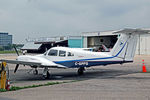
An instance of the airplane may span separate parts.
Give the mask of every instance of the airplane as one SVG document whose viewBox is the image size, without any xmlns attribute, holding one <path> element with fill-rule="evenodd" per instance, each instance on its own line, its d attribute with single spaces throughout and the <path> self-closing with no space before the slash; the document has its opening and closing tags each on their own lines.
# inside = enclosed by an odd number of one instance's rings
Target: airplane
<svg viewBox="0 0 150 100">
<path fill-rule="evenodd" d="M 113 33 L 116 34 L 120 34 L 117 41 L 114 46 L 110 52 L 96 52 L 88 51 L 80 49 L 64 47 L 53 47 L 47 51 L 43 54 L 33 56 L 29 55 L 19 55 L 18 51 L 15 49 L 18 56 L 16 60 L 8 60 L 4 59 L 0 60 L 1 62 L 5 62 L 9 63 L 16 64 L 16 66 L 14 72 L 15 74 L 18 69 L 19 65 L 27 65 L 31 67 L 31 68 L 35 68 L 34 73 L 34 74 L 38 74 L 38 72 L 37 68 L 44 68 L 43 73 L 43 77 L 46 79 L 50 77 L 49 68 L 78 68 L 78 72 L 77 70 L 78 75 L 80 75 L 84 74 L 85 68 L 87 67 L 103 65 L 118 64 L 129 63 L 133 62 L 133 60 L 135 53 L 138 37 L 139 34 L 146 34 L 150 33 L 150 30 L 134 29 L 124 29 Z"/>
</svg>

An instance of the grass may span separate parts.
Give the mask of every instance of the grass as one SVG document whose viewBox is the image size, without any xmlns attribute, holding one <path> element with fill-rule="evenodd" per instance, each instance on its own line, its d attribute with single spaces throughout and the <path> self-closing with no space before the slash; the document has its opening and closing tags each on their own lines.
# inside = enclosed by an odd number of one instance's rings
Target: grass
<svg viewBox="0 0 150 100">
<path fill-rule="evenodd" d="M 6 92 L 8 90 L 4 89 L 0 89 L 0 92 Z"/>
<path fill-rule="evenodd" d="M 58 84 L 66 83 L 77 82 L 77 80 L 72 80 L 74 81 L 62 82 L 48 82 L 44 84 L 40 84 L 36 85 L 35 84 L 33 85 L 20 87 L 16 86 L 11 86 L 10 90 L 2 89 L 0 89 L 0 92 L 15 91 L 23 89 L 34 88 L 36 87 L 47 86 Z"/>
<path fill-rule="evenodd" d="M 6 54 L 13 53 L 17 53 L 14 51 L 0 51 L 0 54 Z M 20 53 L 21 53 L 21 51 L 17 51 Z"/>
<path fill-rule="evenodd" d="M 12 53 L 17 53 L 14 51 L 0 51 L 0 54 Z"/>
</svg>

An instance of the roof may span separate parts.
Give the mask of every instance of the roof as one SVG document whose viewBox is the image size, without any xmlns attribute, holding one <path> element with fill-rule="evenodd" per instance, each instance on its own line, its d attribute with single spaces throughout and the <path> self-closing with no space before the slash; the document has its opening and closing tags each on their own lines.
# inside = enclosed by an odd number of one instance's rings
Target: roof
<svg viewBox="0 0 150 100">
<path fill-rule="evenodd" d="M 98 31 L 96 32 L 82 32 L 82 36 L 102 36 L 113 35 L 117 35 L 112 33 L 117 32 L 115 31 L 106 31 L 100 32 L 102 31 Z"/>
<path fill-rule="evenodd" d="M 142 29 L 125 29 L 121 30 L 113 33 L 131 33 L 142 34 L 146 34 L 150 33 L 150 30 Z"/>
<path fill-rule="evenodd" d="M 138 33 L 143 34 L 145 34 L 150 33 L 150 28 L 146 28 L 136 29 L 129 29 L 125 28 L 125 29 L 116 30 L 108 31 L 103 31 L 89 32 L 82 32 L 82 36 L 103 36 L 112 35 L 117 35 L 112 33 L 135 33 L 140 34 Z"/>
<path fill-rule="evenodd" d="M 49 44 L 54 43 L 58 43 L 63 42 L 68 40 L 56 40 L 58 41 L 53 41 L 41 42 L 35 42 L 35 44 Z"/>
<path fill-rule="evenodd" d="M 38 50 L 41 46 L 43 44 L 36 44 L 33 42 L 28 42 L 20 49 L 25 50 Z"/>
</svg>

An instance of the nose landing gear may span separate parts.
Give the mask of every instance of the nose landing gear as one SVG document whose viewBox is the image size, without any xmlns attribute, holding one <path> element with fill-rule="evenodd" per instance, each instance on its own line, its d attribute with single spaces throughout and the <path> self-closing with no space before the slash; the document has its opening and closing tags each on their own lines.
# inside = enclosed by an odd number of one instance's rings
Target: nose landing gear
<svg viewBox="0 0 150 100">
<path fill-rule="evenodd" d="M 48 68 L 45 67 L 43 73 L 43 78 L 45 79 L 49 79 L 50 75 Z"/>
</svg>

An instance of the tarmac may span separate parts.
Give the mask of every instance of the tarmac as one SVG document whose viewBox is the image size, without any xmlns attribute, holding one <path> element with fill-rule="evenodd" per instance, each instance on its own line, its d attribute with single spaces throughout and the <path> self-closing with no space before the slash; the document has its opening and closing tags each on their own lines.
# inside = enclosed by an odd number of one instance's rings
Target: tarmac
<svg viewBox="0 0 150 100">
<path fill-rule="evenodd" d="M 86 70 L 84 75 L 80 76 L 77 75 L 77 69 L 50 69 L 51 76 L 49 80 L 44 80 L 42 76 L 42 69 L 38 69 L 39 71 L 39 75 L 34 75 L 31 73 L 27 73 L 32 69 L 29 67 L 25 66 L 21 66 L 15 75 L 13 72 L 15 65 L 13 65 L 9 64 L 10 74 L 11 85 L 20 86 L 26 86 L 36 84 L 43 84 L 49 82 L 55 81 L 56 82 L 69 82 L 67 83 L 59 84 L 34 88 L 24 89 L 16 91 L 5 92 L 1 92 L 0 95 L 0 100 L 54 100 L 150 100 L 150 67 L 150 56 L 141 55 L 143 56 L 136 55 L 133 63 L 126 64 L 120 65 L 120 64 L 104 66 L 99 66 L 88 68 Z M 13 54 L 9 54 L 4 55 L 0 55 L 1 59 L 15 59 L 17 55 Z M 146 67 L 148 72 L 146 73 L 142 73 L 142 59 L 144 59 Z M 76 80 L 76 82 L 70 82 L 68 81 L 73 81 L 71 80 Z"/>
</svg>

